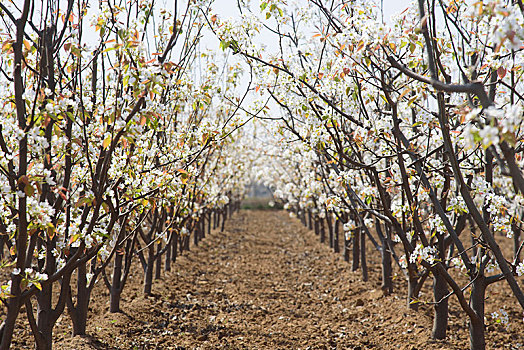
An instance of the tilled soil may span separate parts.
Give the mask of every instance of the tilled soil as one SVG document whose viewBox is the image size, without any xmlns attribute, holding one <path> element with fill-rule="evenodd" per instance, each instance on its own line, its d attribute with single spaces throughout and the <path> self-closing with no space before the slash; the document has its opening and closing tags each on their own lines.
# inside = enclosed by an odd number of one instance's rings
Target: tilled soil
<svg viewBox="0 0 524 350">
<path fill-rule="evenodd" d="M 283 211 L 241 211 L 228 221 L 224 232 L 215 232 L 178 259 L 172 272 L 166 273 L 153 286 L 154 297 L 144 298 L 141 292 L 141 275 L 138 264 L 125 289 L 122 304 L 123 313 L 108 314 L 108 295 L 102 283 L 95 289 L 90 309 L 89 336 L 70 338 L 70 319 L 64 314 L 55 329 L 55 348 L 62 349 L 464 349 L 469 347 L 466 318 L 453 301 L 451 305 L 449 335 L 446 341 L 430 341 L 432 310 L 430 305 L 422 305 L 418 312 L 408 311 L 404 297 L 404 280 L 399 276 L 395 281 L 395 293 L 391 296 L 383 296 L 380 286 L 380 272 L 377 252 L 369 253 L 370 280 L 362 283 L 360 272 L 350 272 L 350 266 L 327 246 L 318 242 L 318 237 Z M 491 349 L 524 348 L 524 327 L 521 312 L 506 292 L 498 292 L 494 311 L 504 305 L 510 311 L 511 323 L 507 328 L 488 319 L 487 341 Z M 423 297 L 431 301 L 429 290 L 425 289 Z"/>
</svg>

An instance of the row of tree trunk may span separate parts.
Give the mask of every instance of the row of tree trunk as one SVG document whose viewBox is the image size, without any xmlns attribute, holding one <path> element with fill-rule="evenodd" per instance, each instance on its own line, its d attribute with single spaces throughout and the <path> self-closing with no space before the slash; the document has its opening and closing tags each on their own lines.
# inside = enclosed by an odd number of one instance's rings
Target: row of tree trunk
<svg viewBox="0 0 524 350">
<path fill-rule="evenodd" d="M 143 292 L 145 296 L 151 296 L 154 279 L 159 279 L 163 271 L 170 272 L 178 256 L 191 249 L 191 240 L 195 246 L 214 230 L 224 230 L 227 219 L 240 208 L 240 202 L 232 202 L 221 209 L 206 210 L 198 219 L 188 219 L 182 222 L 184 235 L 180 230 L 170 230 L 175 225 L 169 225 L 177 220 L 177 213 L 164 208 L 155 210 L 149 215 L 141 218 L 143 222 L 132 232 L 127 232 L 124 217 L 122 220 L 114 254 L 104 263 L 99 263 L 95 254 L 78 261 L 76 268 L 64 274 L 60 282 L 60 291 L 53 291 L 53 283 L 43 285 L 42 290 L 36 293 L 37 313 L 34 314 L 31 298 L 27 298 L 20 308 L 24 305 L 29 324 L 35 340 L 35 348 L 41 350 L 52 350 L 54 325 L 66 309 L 72 321 L 72 335 L 85 335 L 89 317 L 88 312 L 91 294 L 97 280 L 102 279 L 109 292 L 109 311 L 113 313 L 121 312 L 121 296 L 131 271 L 134 257 L 138 257 L 143 271 Z M 11 320 L 5 319 L 0 332 L 5 332 L 5 323 Z M 1 244 L 0 249 L 2 253 L 7 245 Z M 76 274 L 76 283 L 70 283 Z M 108 268 L 112 273 L 107 273 Z"/>
<path fill-rule="evenodd" d="M 381 255 L 382 281 L 381 289 L 386 296 L 393 292 L 392 266 L 393 260 L 398 265 L 408 281 L 407 296 L 407 308 L 417 311 L 419 303 L 418 299 L 420 291 L 427 278 L 431 275 L 433 279 L 434 311 L 432 334 L 432 339 L 445 339 L 447 335 L 448 321 L 448 299 L 453 293 L 449 293 L 449 284 L 455 281 L 446 279 L 447 271 L 434 267 L 421 271 L 407 259 L 407 269 L 402 268 L 392 240 L 393 228 L 389 225 L 382 225 L 378 219 L 374 219 L 374 228 L 380 243 L 378 243 L 361 219 L 356 214 L 341 216 L 337 216 L 327 211 L 321 215 L 316 212 L 300 210 L 294 210 L 304 226 L 313 231 L 318 236 L 321 243 L 328 243 L 335 253 L 342 253 L 344 260 L 351 263 L 351 271 L 356 271 L 360 269 L 363 281 L 368 281 L 368 272 L 366 256 L 366 243 L 369 239 Z M 470 320 L 469 324 L 470 342 L 471 349 L 485 349 L 485 333 L 484 314 L 486 289 L 490 284 L 500 280 L 501 276 L 487 277 L 483 273 L 487 260 L 486 249 L 480 247 L 474 252 L 478 259 L 482 259 L 478 274 L 471 277 L 471 293 L 468 304 L 473 313 L 468 315 Z M 449 257 L 454 255 L 454 247 L 450 239 L 446 240 L 441 235 L 437 235 L 436 242 L 439 246 L 440 260 L 445 263 L 447 257 L 441 253 L 447 251 Z M 346 222 L 350 219 L 362 223 L 348 232 L 342 230 L 342 222 Z M 520 227 L 515 232 L 515 247 L 520 247 Z M 458 230 L 459 234 L 465 227 L 466 219 L 459 220 Z M 518 249 L 516 249 L 514 258 L 519 262 Z M 470 229 L 475 235 L 475 228 L 472 222 Z M 434 266 L 447 266 L 443 263 Z M 459 298 L 461 303 L 466 301 Z M 341 250 L 339 245 L 343 242 Z"/>
</svg>

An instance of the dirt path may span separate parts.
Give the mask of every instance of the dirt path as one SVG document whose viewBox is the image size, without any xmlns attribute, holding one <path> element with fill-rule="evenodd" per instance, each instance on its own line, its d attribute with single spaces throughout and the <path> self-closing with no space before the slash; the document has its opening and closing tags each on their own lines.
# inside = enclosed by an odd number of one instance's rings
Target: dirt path
<svg viewBox="0 0 524 350">
<path fill-rule="evenodd" d="M 360 282 L 360 274 L 350 272 L 349 265 L 330 251 L 328 247 L 317 242 L 317 237 L 283 212 L 267 211 L 241 211 L 228 222 L 225 233 L 216 232 L 177 260 L 174 271 L 155 282 L 153 298 L 142 298 L 140 281 L 136 279 L 125 291 L 123 305 L 124 314 L 107 314 L 107 295 L 99 291 L 93 302 L 92 317 L 88 331 L 91 337 L 70 339 L 67 328 L 69 320 L 63 319 L 57 331 L 57 349 L 278 349 L 463 349 L 468 347 L 465 321 L 451 321 L 449 339 L 444 342 L 430 342 L 431 308 L 427 306 L 417 313 L 408 313 L 404 300 L 397 296 L 383 297 L 379 287 L 379 271 L 370 263 L 370 282 Z M 492 332 L 488 337 L 492 348 L 507 348 L 508 343 L 524 341 L 497 336 L 498 332 Z"/>
</svg>

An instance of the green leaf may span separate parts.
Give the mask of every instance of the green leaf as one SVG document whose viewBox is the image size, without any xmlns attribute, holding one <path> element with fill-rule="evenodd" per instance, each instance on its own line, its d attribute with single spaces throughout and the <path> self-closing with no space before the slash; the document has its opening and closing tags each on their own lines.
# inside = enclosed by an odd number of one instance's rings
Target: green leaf
<svg viewBox="0 0 524 350">
<path fill-rule="evenodd" d="M 231 48 L 235 51 L 239 51 L 240 46 L 239 45 L 237 41 L 233 39 L 234 40 L 231 40 L 229 44 L 230 44 Z"/>
<path fill-rule="evenodd" d="M 118 37 L 123 41 L 125 41 L 125 31 L 123 29 L 119 29 L 117 32 Z"/>
<path fill-rule="evenodd" d="M 105 49 L 101 52 L 103 53 L 115 50 L 119 47 L 116 45 L 113 46 Z"/>
<path fill-rule="evenodd" d="M 260 6 L 261 11 L 263 11 L 267 6 L 267 2 L 262 2 Z"/>
<path fill-rule="evenodd" d="M 27 196 L 30 197 L 34 194 L 34 189 L 32 185 L 28 184 L 27 183 L 24 187 L 24 191 Z"/>
<path fill-rule="evenodd" d="M 226 49 L 230 46 L 231 42 L 229 41 L 222 40 L 220 43 L 220 48 L 225 51 L 225 49 Z"/>
<path fill-rule="evenodd" d="M 74 46 L 72 46 L 71 49 L 71 53 L 75 56 L 79 58 L 81 58 L 81 52 L 79 48 Z"/>
<path fill-rule="evenodd" d="M 269 12 L 267 12 L 266 15 L 266 19 L 269 19 L 271 17 L 271 13 Z"/>
<path fill-rule="evenodd" d="M 47 234 L 50 239 L 53 239 L 54 235 L 55 237 L 56 231 L 55 227 L 52 223 L 48 223 L 47 226 Z"/>
<path fill-rule="evenodd" d="M 79 199 L 75 205 L 75 208 L 78 208 L 82 206 L 90 203 L 91 201 L 90 199 L 86 197 L 83 197 Z"/>
</svg>

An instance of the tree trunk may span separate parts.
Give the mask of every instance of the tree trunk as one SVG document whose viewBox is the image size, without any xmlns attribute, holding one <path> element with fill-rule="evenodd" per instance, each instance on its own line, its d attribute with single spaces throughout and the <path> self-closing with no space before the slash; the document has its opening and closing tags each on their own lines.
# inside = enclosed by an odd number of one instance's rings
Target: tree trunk
<svg viewBox="0 0 524 350">
<path fill-rule="evenodd" d="M 324 243 L 326 239 L 325 228 L 325 220 L 321 218 L 319 218 L 319 223 L 320 229 L 319 227 L 320 233 L 320 242 L 323 243 Z"/>
<path fill-rule="evenodd" d="M 87 287 L 87 278 L 86 280 L 87 267 L 85 261 L 84 263 L 80 264 L 77 271 L 77 298 L 75 310 L 73 318 L 72 316 L 73 326 L 73 336 L 78 335 L 85 335 L 86 333 L 87 318 L 89 299 L 89 293 Z"/>
<path fill-rule="evenodd" d="M 392 267 L 391 252 L 388 246 L 387 240 L 385 238 L 382 243 L 381 258 L 382 256 L 382 283 L 381 288 L 384 294 L 385 295 L 389 295 L 393 292 L 392 275 Z"/>
<path fill-rule="evenodd" d="M 151 296 L 152 288 L 153 273 L 154 261 L 154 245 L 151 245 L 148 249 L 148 257 L 145 274 L 144 277 L 144 287 L 143 291 L 145 296 Z"/>
<path fill-rule="evenodd" d="M 52 313 L 52 285 L 46 285 L 48 286 L 43 286 L 41 291 L 37 295 L 37 323 L 38 335 L 35 335 L 35 337 L 40 338 L 36 345 L 36 349 L 48 350 L 52 349 Z"/>
<path fill-rule="evenodd" d="M 1 327 L 1 332 L 2 338 L 0 346 L 0 350 L 9 350 L 11 343 L 16 321 L 21 307 L 20 300 L 20 285 L 21 279 L 20 275 L 15 275 L 17 276 L 12 276 L 11 293 L 15 296 L 7 300 L 9 300 L 8 308 L 6 317 Z"/>
<path fill-rule="evenodd" d="M 416 292 L 418 283 L 418 279 L 416 271 L 416 269 L 412 264 L 408 263 L 408 286 L 407 305 L 409 309 L 417 311 L 418 309 L 419 304 L 417 300 L 418 296 Z"/>
<path fill-rule="evenodd" d="M 110 294 L 110 313 L 120 312 L 121 287 L 122 264 L 123 260 L 123 255 L 117 252 L 115 255 L 115 259 L 113 269 L 113 274 L 111 287 Z"/>
<path fill-rule="evenodd" d="M 166 254 L 164 258 L 164 264 L 166 271 L 167 272 L 171 271 L 171 251 L 173 250 L 172 245 L 170 245 L 166 250 Z M 173 244 L 173 242 L 169 243 L 168 244 Z"/>
<path fill-rule="evenodd" d="M 326 213 L 326 222 L 328 229 L 328 233 L 329 247 L 332 248 L 333 248 L 333 240 L 334 242 L 333 235 L 334 235 L 333 228 L 333 221 L 331 216 L 330 213 Z"/>
<path fill-rule="evenodd" d="M 195 227 L 193 235 L 193 243 L 195 247 L 198 246 L 199 241 L 200 237 L 200 221 L 197 221 L 195 225 Z"/>
<path fill-rule="evenodd" d="M 222 217 L 221 232 L 223 232 L 225 228 L 225 224 L 227 217 L 227 207 L 223 209 L 222 213 Z"/>
<path fill-rule="evenodd" d="M 472 285 L 470 301 L 470 306 L 475 312 L 477 316 L 476 318 L 470 319 L 469 325 L 470 341 L 470 348 L 473 350 L 485 350 L 485 332 L 484 317 L 485 295 L 487 285 L 485 276 L 481 275 L 476 278 Z"/>
<path fill-rule="evenodd" d="M 436 304 L 434 306 L 434 314 L 432 334 L 432 339 L 445 339 L 446 337 L 448 321 L 448 298 L 443 299 L 448 293 L 447 283 L 442 275 L 436 271 L 433 271 L 433 286 L 434 300 Z"/>
<path fill-rule="evenodd" d="M 340 253 L 339 240 L 339 231 L 340 227 L 338 218 L 335 218 L 333 221 L 333 226 L 334 224 L 333 231 L 333 248 L 335 253 Z"/>
<path fill-rule="evenodd" d="M 171 260 L 172 246 L 169 246 L 168 249 L 166 249 L 164 261 L 165 269 L 166 272 L 170 272 L 171 270 Z M 171 243 L 173 242 L 169 243 L 167 244 L 173 244 Z"/>
<path fill-rule="evenodd" d="M 184 250 L 189 251 L 190 251 L 190 239 L 189 235 L 186 235 L 184 238 Z"/>
<path fill-rule="evenodd" d="M 360 234 L 361 243 L 360 241 L 360 255 L 361 263 L 362 275 L 362 279 L 364 282 L 368 281 L 368 273 L 366 257 L 366 235 L 363 231 Z"/>
<path fill-rule="evenodd" d="M 179 254 L 182 255 L 184 251 L 185 245 L 185 237 L 179 236 L 178 239 L 179 240 L 178 244 L 179 250 Z"/>
<path fill-rule="evenodd" d="M 43 285 L 41 291 L 37 293 L 36 297 L 37 301 L 37 313 L 36 322 L 39 335 L 34 335 L 37 340 L 37 344 L 35 344 L 37 348 L 46 349 L 52 349 L 52 337 L 54 324 L 53 315 L 53 306 L 52 302 L 53 298 L 53 284 Z M 55 246 L 52 240 L 45 242 L 41 238 L 38 243 L 42 244 L 42 248 L 46 249 L 46 256 L 45 273 L 50 277 L 55 271 L 56 260 L 52 253 L 52 250 Z M 25 305 L 32 307 L 31 301 Z M 27 312 L 33 312 L 28 310 Z"/>
<path fill-rule="evenodd" d="M 209 212 L 208 217 L 207 233 L 209 236 L 211 232 L 211 226 L 212 216 L 211 212 Z"/>
<path fill-rule="evenodd" d="M 160 242 L 157 246 L 157 257 L 155 260 L 155 279 L 160 279 L 161 275 L 162 256 L 161 255 L 160 253 L 162 249 L 162 243 Z"/>
<path fill-rule="evenodd" d="M 346 232 L 344 232 L 344 251 L 343 249 L 344 260 L 347 262 L 349 262 L 349 241 L 347 239 Z"/>
<path fill-rule="evenodd" d="M 353 233 L 352 242 L 353 240 L 352 255 L 352 262 L 351 271 L 357 271 L 359 267 L 360 257 L 360 229 L 357 228 L 352 231 Z"/>
</svg>

